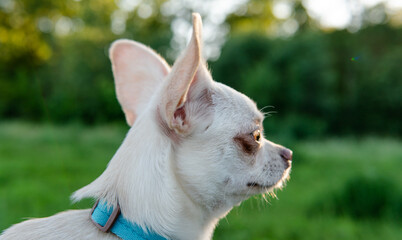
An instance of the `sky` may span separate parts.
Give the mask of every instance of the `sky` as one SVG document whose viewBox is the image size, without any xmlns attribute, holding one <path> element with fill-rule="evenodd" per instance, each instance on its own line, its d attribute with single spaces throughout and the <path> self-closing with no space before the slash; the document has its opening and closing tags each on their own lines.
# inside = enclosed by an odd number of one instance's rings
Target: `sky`
<svg viewBox="0 0 402 240">
<path fill-rule="evenodd" d="M 347 28 L 352 22 L 353 16 L 359 16 L 365 8 L 369 8 L 381 3 L 385 4 L 385 9 L 388 14 L 392 14 L 396 11 L 402 9 L 402 0 L 303 0 L 303 4 L 307 11 L 310 16 L 318 21 L 322 27 L 335 28 L 340 29 Z M 283 2 L 288 2 L 286 1 L 280 1 Z"/>
</svg>

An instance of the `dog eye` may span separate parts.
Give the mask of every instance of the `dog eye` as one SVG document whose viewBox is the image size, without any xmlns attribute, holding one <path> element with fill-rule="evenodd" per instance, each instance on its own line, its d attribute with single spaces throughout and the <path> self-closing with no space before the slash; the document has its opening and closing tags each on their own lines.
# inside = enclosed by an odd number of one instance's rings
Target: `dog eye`
<svg viewBox="0 0 402 240">
<path fill-rule="evenodd" d="M 259 143 L 260 143 L 261 138 L 261 134 L 260 130 L 255 130 L 252 134 L 254 138 L 255 141 Z"/>
</svg>

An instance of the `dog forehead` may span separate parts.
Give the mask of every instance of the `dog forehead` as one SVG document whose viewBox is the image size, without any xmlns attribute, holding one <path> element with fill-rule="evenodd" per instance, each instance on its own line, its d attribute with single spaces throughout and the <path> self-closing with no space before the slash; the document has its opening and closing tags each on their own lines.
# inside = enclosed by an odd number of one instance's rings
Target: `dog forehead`
<svg viewBox="0 0 402 240">
<path fill-rule="evenodd" d="M 263 114 L 258 110 L 255 102 L 245 95 L 225 85 L 220 83 L 216 83 L 216 87 L 213 95 L 213 99 L 217 114 L 222 115 L 223 118 L 226 118 L 237 125 L 247 126 L 254 125 L 261 123 L 263 119 Z"/>
</svg>

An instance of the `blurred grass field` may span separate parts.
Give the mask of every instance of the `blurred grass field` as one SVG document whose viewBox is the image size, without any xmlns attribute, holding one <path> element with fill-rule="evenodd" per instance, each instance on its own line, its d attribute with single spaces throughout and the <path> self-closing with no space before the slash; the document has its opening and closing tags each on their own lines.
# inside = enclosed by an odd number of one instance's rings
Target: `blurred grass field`
<svg viewBox="0 0 402 240">
<path fill-rule="evenodd" d="M 276 192 L 277 198 L 268 197 L 266 201 L 259 197 L 252 198 L 233 210 L 226 218 L 222 219 L 215 232 L 214 239 L 259 239 L 343 239 L 402 239 L 402 141 L 393 139 L 371 138 L 360 139 L 341 138 L 335 139 L 296 142 L 288 141 L 287 145 L 294 150 L 294 162 L 290 180 L 284 190 Z M 67 209 L 91 207 L 92 201 L 87 200 L 71 206 L 69 197 L 72 192 L 89 183 L 102 172 L 122 141 L 128 128 L 118 125 L 107 125 L 92 127 L 85 127 L 73 124 L 62 126 L 16 122 L 0 122 L 0 231 L 27 218 L 48 216 Z M 275 139 L 279 143 L 284 143 L 279 140 Z"/>
</svg>

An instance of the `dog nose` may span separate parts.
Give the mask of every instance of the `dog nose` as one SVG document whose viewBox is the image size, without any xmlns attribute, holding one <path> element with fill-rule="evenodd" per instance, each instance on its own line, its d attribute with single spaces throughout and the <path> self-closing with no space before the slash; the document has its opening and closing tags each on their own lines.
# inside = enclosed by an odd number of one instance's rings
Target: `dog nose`
<svg viewBox="0 0 402 240">
<path fill-rule="evenodd" d="M 292 157 L 293 153 L 290 149 L 284 148 L 283 147 L 280 151 L 280 155 L 285 161 L 292 160 Z"/>
</svg>

